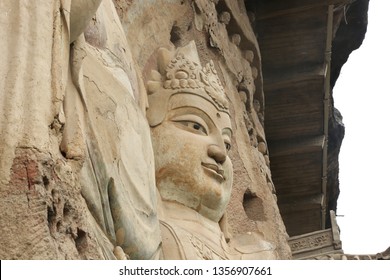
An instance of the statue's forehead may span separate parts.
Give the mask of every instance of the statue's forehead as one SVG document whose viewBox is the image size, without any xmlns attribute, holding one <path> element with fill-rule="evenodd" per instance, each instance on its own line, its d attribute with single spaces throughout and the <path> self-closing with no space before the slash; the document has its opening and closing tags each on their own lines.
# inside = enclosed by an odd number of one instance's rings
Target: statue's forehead
<svg viewBox="0 0 390 280">
<path fill-rule="evenodd" d="M 198 95 L 190 93 L 179 93 L 171 96 L 169 101 L 168 110 L 171 110 L 181 108 L 188 108 L 189 113 L 191 112 L 191 108 L 195 108 L 202 111 L 213 121 L 215 125 L 221 129 L 228 128 L 231 130 L 231 122 L 229 114 L 225 111 L 220 111 L 217 107 L 213 102 Z"/>
</svg>

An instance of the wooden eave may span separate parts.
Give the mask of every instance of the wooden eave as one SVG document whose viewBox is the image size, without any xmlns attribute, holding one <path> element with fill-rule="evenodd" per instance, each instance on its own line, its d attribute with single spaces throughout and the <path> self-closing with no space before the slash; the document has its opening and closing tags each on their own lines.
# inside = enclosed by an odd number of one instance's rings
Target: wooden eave
<svg viewBox="0 0 390 280">
<path fill-rule="evenodd" d="M 327 155 L 329 103 L 330 48 L 333 35 L 334 24 L 333 11 L 351 2 L 338 0 L 318 1 L 309 0 L 289 1 L 278 0 L 274 1 L 247 1 L 255 16 L 254 26 L 257 34 L 262 58 L 262 67 L 265 101 L 265 129 L 270 156 L 272 177 L 277 193 L 279 208 L 288 232 L 290 236 L 294 236 L 325 229 L 325 217 L 328 211 L 326 197 Z"/>
</svg>

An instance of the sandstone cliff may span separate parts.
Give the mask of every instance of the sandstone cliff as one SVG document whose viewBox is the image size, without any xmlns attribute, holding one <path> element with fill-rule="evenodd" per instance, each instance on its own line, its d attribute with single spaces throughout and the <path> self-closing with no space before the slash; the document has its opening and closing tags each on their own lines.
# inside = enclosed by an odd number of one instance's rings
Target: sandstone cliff
<svg viewBox="0 0 390 280">
<path fill-rule="evenodd" d="M 157 214 L 153 153 L 149 128 L 145 115 L 148 105 L 145 84 L 154 68 L 158 49 L 162 47 L 169 49 L 184 46 L 194 39 L 202 64 L 212 59 L 229 100 L 234 135 L 230 154 L 234 169 L 233 193 L 224 219 L 221 223 L 227 238 L 240 233 L 256 232 L 273 245 L 279 259 L 291 259 L 287 232 L 279 210 L 277 194 L 284 186 L 276 184 L 279 173 L 273 170 L 272 156 L 267 139 L 275 140 L 276 147 L 275 129 L 267 126 L 267 101 L 266 81 L 271 77 L 265 71 L 271 68 L 267 62 L 284 57 L 267 57 L 262 50 L 262 38 L 274 31 L 266 31 L 253 10 L 260 10 L 269 1 L 201 0 L 156 0 L 144 1 L 114 0 L 92 1 L 85 7 L 76 0 L 51 0 L 39 5 L 34 1 L 20 1 L 6 0 L 1 3 L 0 36 L 8 39 L 0 41 L 0 50 L 3 56 L 0 66 L 0 236 L 0 259 L 101 259 L 119 257 L 114 252 L 116 244 L 123 247 L 130 258 L 151 258 L 160 241 L 159 230 L 156 226 Z M 329 176 L 327 189 L 331 190 L 324 209 L 334 209 L 338 191 L 337 174 L 337 154 L 342 130 L 330 116 L 329 154 L 320 154 L 328 158 Z M 333 57 L 347 50 L 332 66 L 331 78 L 336 73 L 352 50 L 337 38 L 364 34 L 364 30 L 357 30 L 351 19 L 351 25 L 340 28 L 340 34 L 336 33 Z M 357 14 L 363 14 L 368 7 L 357 7 Z M 326 21 L 328 6 L 320 10 Z M 145 245 L 138 249 L 137 242 L 146 239 Z M 282 209 L 288 218 L 288 207 Z M 118 211 L 115 205 L 122 205 Z"/>
</svg>

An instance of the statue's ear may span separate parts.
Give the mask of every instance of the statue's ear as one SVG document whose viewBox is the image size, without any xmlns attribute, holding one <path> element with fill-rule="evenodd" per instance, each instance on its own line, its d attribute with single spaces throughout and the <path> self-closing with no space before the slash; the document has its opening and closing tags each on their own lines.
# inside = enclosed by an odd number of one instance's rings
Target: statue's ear
<svg viewBox="0 0 390 280">
<path fill-rule="evenodd" d="M 229 242 L 231 240 L 232 236 L 230 232 L 229 233 L 229 228 L 227 216 L 225 213 L 220 220 L 219 223 L 220 228 L 224 235 L 226 242 Z"/>
<path fill-rule="evenodd" d="M 70 43 L 74 42 L 84 31 L 88 25 L 90 21 L 96 12 L 102 0 L 72 0 L 71 4 L 70 23 Z"/>
</svg>

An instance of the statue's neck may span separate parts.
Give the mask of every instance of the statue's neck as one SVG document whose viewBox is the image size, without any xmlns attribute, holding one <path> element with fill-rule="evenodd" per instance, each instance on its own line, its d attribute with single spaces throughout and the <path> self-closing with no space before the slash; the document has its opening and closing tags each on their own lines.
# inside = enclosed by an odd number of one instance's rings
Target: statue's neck
<svg viewBox="0 0 390 280">
<path fill-rule="evenodd" d="M 218 223 L 202 215 L 193 209 L 183 205 L 176 202 L 166 201 L 162 201 L 163 208 L 164 213 L 162 219 L 175 221 L 176 219 L 180 223 L 195 223 L 212 231 L 219 232 L 220 228 Z"/>
</svg>

